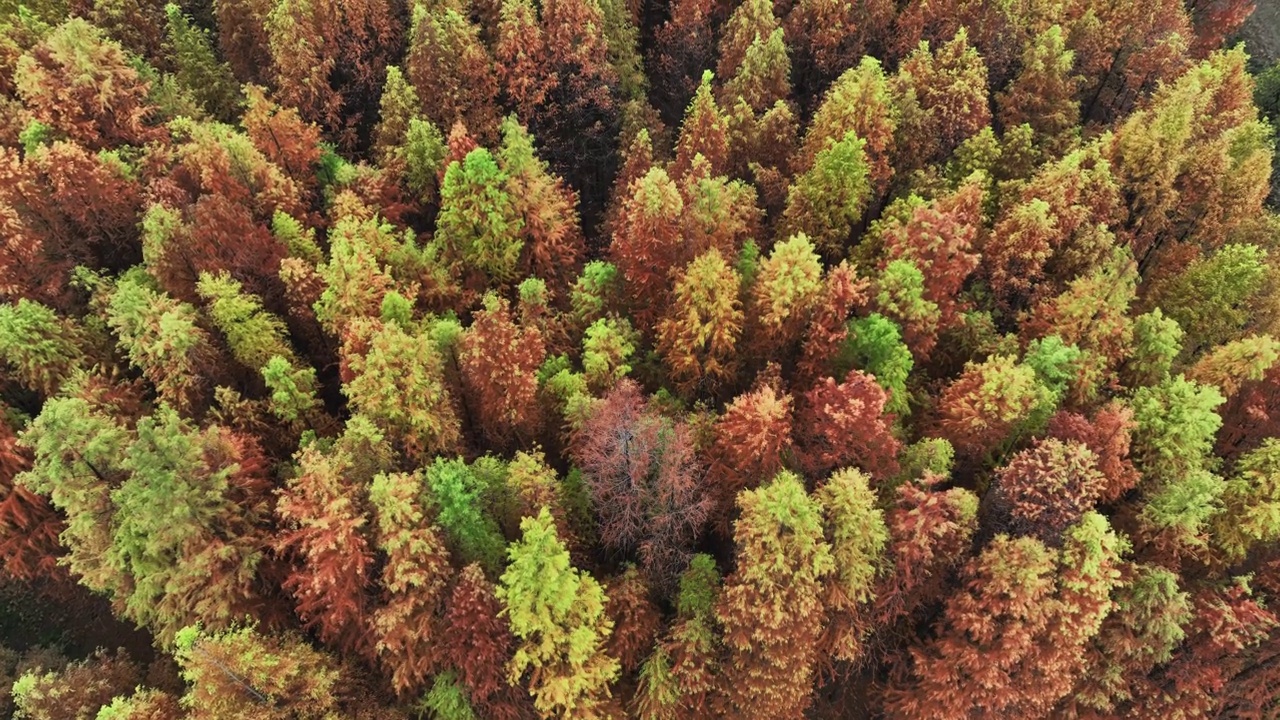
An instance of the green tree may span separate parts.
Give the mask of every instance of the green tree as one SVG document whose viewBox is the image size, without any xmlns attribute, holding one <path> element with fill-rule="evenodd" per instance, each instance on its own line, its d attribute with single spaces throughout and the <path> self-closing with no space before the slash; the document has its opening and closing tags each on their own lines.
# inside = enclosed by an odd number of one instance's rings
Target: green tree
<svg viewBox="0 0 1280 720">
<path fill-rule="evenodd" d="M 83 333 L 74 321 L 58 316 L 51 308 L 23 298 L 14 303 L 0 304 L 0 356 L 12 369 L 17 380 L 25 386 L 52 397 L 76 369 L 83 366 L 86 360 L 83 348 Z"/>
<path fill-rule="evenodd" d="M 741 514 L 735 525 L 734 536 L 738 557 L 736 570 L 727 580 L 716 606 L 716 617 L 724 628 L 724 640 L 729 655 L 720 680 L 729 713 L 748 714 L 762 718 L 792 718 L 811 703 L 821 625 L 814 620 L 824 612 L 822 581 L 836 569 L 830 545 L 824 540 L 821 504 L 806 494 L 800 477 L 785 471 L 761 488 L 741 492 L 737 498 Z"/>
<path fill-rule="evenodd" d="M 521 523 L 522 537 L 508 549 L 510 562 L 497 591 L 518 642 L 516 653 L 509 666 L 512 683 L 531 671 L 530 689 L 536 707 L 545 717 L 597 717 L 603 715 L 603 707 L 610 695 L 608 685 L 619 675 L 619 662 L 606 654 L 604 648 L 614 625 L 605 613 L 606 596 L 602 587 L 588 574 L 571 566 L 568 551 L 559 539 L 550 513 L 544 506 L 535 517 L 526 517 Z"/>
<path fill-rule="evenodd" d="M 884 554 L 889 538 L 883 512 L 877 505 L 876 495 L 869 486 L 869 479 L 863 472 L 850 468 L 837 471 L 814 493 L 824 512 L 826 533 L 834 563 L 834 571 L 827 581 L 828 597 L 826 602 L 829 619 L 827 634 L 831 655 L 849 662 L 855 662 L 861 654 L 863 634 L 868 630 L 868 622 L 859 607 L 874 599 L 874 584 L 884 565 Z"/>
<path fill-rule="evenodd" d="M 240 283 L 224 272 L 217 275 L 202 273 L 196 290 L 206 302 L 208 314 L 216 327 L 225 335 L 233 356 L 248 368 L 261 369 L 276 355 L 292 362 L 298 362 L 288 341 L 288 331 L 283 321 L 264 309 L 259 298 L 243 291 Z"/>
<path fill-rule="evenodd" d="M 496 281 L 513 280 L 524 243 L 521 234 L 524 226 L 515 202 L 505 189 L 507 178 L 489 151 L 479 147 L 468 153 L 463 161 L 450 164 L 446 170 L 441 188 L 441 208 L 434 239 L 467 268 L 477 271 Z"/>
<path fill-rule="evenodd" d="M 431 504 L 436 510 L 436 521 L 446 532 L 452 553 L 464 564 L 479 562 L 493 578 L 502 567 L 505 543 L 497 523 L 486 511 L 486 498 L 493 493 L 461 458 L 453 459 L 438 458 L 426 469 L 425 478 L 426 490 Z"/>
<path fill-rule="evenodd" d="M 228 65 L 219 61 L 215 53 L 208 30 L 198 25 L 176 4 L 168 3 L 164 9 L 167 21 L 167 36 L 176 68 L 175 78 L 179 85 L 192 94 L 209 113 L 220 120 L 228 121 L 234 118 L 240 101 L 240 88 Z"/>
<path fill-rule="evenodd" d="M 783 235 L 803 233 L 811 237 L 817 246 L 832 255 L 843 255 L 850 234 L 860 220 L 871 198 L 871 190 L 863 141 L 851 129 L 841 139 L 817 152 L 811 168 L 795 180 L 788 195 L 783 218 Z"/>
</svg>

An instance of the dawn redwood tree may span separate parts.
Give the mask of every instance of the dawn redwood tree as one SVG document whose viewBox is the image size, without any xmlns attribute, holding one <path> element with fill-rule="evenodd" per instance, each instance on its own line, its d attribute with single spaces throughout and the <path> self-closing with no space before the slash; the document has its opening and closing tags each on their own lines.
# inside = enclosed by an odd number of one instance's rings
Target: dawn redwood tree
<svg viewBox="0 0 1280 720">
<path fill-rule="evenodd" d="M 1047 542 L 1054 542 L 1067 527 L 1076 523 L 1096 502 L 1106 487 L 1107 479 L 1097 467 L 1097 458 L 1087 446 L 1079 442 L 1064 442 L 1050 437 L 1016 454 L 997 472 L 996 479 L 1002 500 L 1008 501 L 1013 529 L 1019 533 L 1035 536 Z"/>
<path fill-rule="evenodd" d="M 885 414 L 887 395 L 871 375 L 852 369 L 840 383 L 829 376 L 800 397 L 796 428 L 798 462 L 807 475 L 819 477 L 837 468 L 852 466 L 860 467 L 879 479 L 887 478 L 898 471 L 896 457 L 901 445 L 891 432 L 893 417 Z"/>
<path fill-rule="evenodd" d="M 892 98 L 890 85 L 879 60 L 873 57 L 863 57 L 856 66 L 844 71 L 825 93 L 805 133 L 803 141 L 793 160 L 795 172 L 804 173 L 812 167 L 819 153 L 851 132 L 862 140 L 868 175 L 873 191 L 873 200 L 882 197 L 895 172 L 891 162 L 894 151 L 895 134 L 900 117 Z"/>
<path fill-rule="evenodd" d="M 485 296 L 483 309 L 475 313 L 472 324 L 462 336 L 458 356 L 470 411 L 475 414 L 472 419 L 488 442 L 497 447 L 506 447 L 516 443 L 527 442 L 536 432 L 538 425 L 536 396 L 537 388 L 536 371 L 546 356 L 545 341 L 536 328 L 516 325 L 506 300 L 491 293 Z"/>
<path fill-rule="evenodd" d="M 246 614 L 262 610 L 256 574 L 270 543 L 265 527 L 269 510 L 269 484 L 266 462 L 255 442 L 216 425 L 198 431 L 172 408 L 162 405 L 150 416 L 138 420 L 134 437 L 120 464 L 129 477 L 111 492 L 114 515 L 111 546 L 104 559 L 116 570 L 131 577 L 131 592 L 124 599 L 124 615 L 151 628 L 159 642 L 169 646 L 181 628 L 196 621 L 214 630 L 228 627 Z"/>
<path fill-rule="evenodd" d="M 735 499 L 741 490 L 755 488 L 776 476 L 790 458 L 793 444 L 794 398 L 780 389 L 779 384 L 762 375 L 753 389 L 734 398 L 727 406 L 712 428 L 714 438 L 707 454 L 709 461 L 707 480 L 714 498 L 714 519 L 718 530 L 727 531 Z"/>
<path fill-rule="evenodd" d="M 896 145 L 895 167 L 902 173 L 945 157 L 963 141 L 990 124 L 991 114 L 987 88 L 988 78 L 987 66 L 975 48 L 970 45 L 968 32 L 961 27 L 951 39 L 932 50 L 927 42 L 923 42 L 903 60 L 893 81 L 895 104 L 901 114 Z"/>
<path fill-rule="evenodd" d="M 297 473 L 281 492 L 275 510 L 284 527 L 278 542 L 281 550 L 298 558 L 298 562 L 283 585 L 296 597 L 298 614 L 306 626 L 315 629 L 321 641 L 355 654 L 372 657 L 375 641 L 370 591 L 373 579 L 374 543 L 362 485 L 371 481 L 387 460 L 383 437 L 368 421 L 362 418 L 350 422 L 344 435 L 329 451 L 311 444 L 299 452 Z"/>
<path fill-rule="evenodd" d="M 1125 546 L 1100 514 L 1090 513 L 1068 532 L 1061 550 L 1056 552 L 1032 537 L 999 536 L 963 570 L 964 588 L 947 600 L 938 637 L 912 650 L 914 682 L 909 687 L 890 691 L 887 709 L 890 717 L 944 716 L 949 717 L 981 717 L 990 712 L 1007 713 L 1023 717 L 1048 717 L 1055 704 L 1071 690 L 1074 681 L 1084 669 L 1084 649 L 1112 607 L 1110 592 L 1117 583 L 1119 554 Z"/>
<path fill-rule="evenodd" d="M 453 668 L 460 682 L 467 690 L 471 704 L 477 710 L 497 720 L 512 720 L 523 717 L 528 700 L 517 686 L 510 683 L 507 676 L 507 666 L 514 654 L 514 639 L 495 588 L 479 565 L 471 564 L 462 569 L 449 596 L 440 626 L 443 631 L 439 640 L 438 651 L 442 664 Z"/>
<path fill-rule="evenodd" d="M 148 98 L 148 84 L 130 64 L 121 44 L 104 36 L 100 30 L 82 18 L 75 17 L 52 29 L 41 41 L 18 60 L 15 76 L 18 95 L 38 120 L 96 151 L 120 144 L 143 144 L 160 136 L 158 129 L 150 125 L 154 109 Z"/>
<path fill-rule="evenodd" d="M 187 687 L 182 703 L 194 720 L 226 719 L 231 720 L 285 720 L 289 718 L 320 720 L 337 710 L 339 700 L 335 696 L 340 680 L 340 671 L 334 659 L 312 648 L 302 637 L 295 634 L 265 634 L 252 627 L 243 627 L 217 632 L 204 631 L 195 625 L 178 632 L 175 656 Z"/>
<path fill-rule="evenodd" d="M 578 194 L 569 188 L 561 177 L 555 175 L 535 151 L 533 140 L 527 130 L 509 116 L 502 124 L 503 143 L 497 159 L 506 176 L 507 190 L 520 217 L 524 243 L 520 262 L 521 274 L 540 278 L 549 282 L 551 289 L 558 293 L 565 293 L 580 270 L 586 249 L 578 215 Z"/>
<path fill-rule="evenodd" d="M 983 235 L 983 208 L 984 195 L 981 183 L 971 178 L 953 192 L 928 204 L 916 206 L 906 222 L 890 224 L 881 231 L 886 263 L 902 259 L 911 261 L 926 277 L 922 297 L 938 307 L 938 329 L 944 330 L 956 324 L 965 305 L 957 299 L 968 277 L 980 264 L 976 250 Z"/>
<path fill-rule="evenodd" d="M 576 432 L 572 450 L 576 466 L 581 469 L 595 507 L 602 544 L 618 553 L 638 554 L 641 567 L 653 585 L 666 589 L 684 567 L 710 508 L 711 498 L 700 488 L 703 471 L 694 454 L 690 428 L 682 421 L 676 421 L 648 407 L 637 383 L 624 379 L 602 400 L 596 404 Z"/>
<path fill-rule="evenodd" d="M 776 243 L 768 258 L 761 261 L 747 303 L 749 323 L 747 333 L 749 347 L 764 359 L 777 359 L 785 355 L 790 346 L 800 340 L 811 313 L 821 299 L 822 285 L 822 266 L 813 244 L 805 234 L 795 234 L 785 241 Z"/>
<path fill-rule="evenodd" d="M 675 157 L 667 172 L 678 181 L 692 169 L 696 155 L 701 155 L 707 163 L 708 174 L 714 177 L 726 174 L 729 166 L 729 130 L 727 121 L 712 92 L 712 74 L 709 70 L 703 73 L 700 83 L 686 112 L 680 128 Z"/>
<path fill-rule="evenodd" d="M 821 626 L 817 619 L 823 615 L 823 580 L 835 569 L 830 547 L 823 536 L 822 507 L 805 493 L 803 482 L 797 475 L 784 471 L 762 487 L 741 492 L 737 498 L 741 514 L 735 524 L 734 534 L 738 568 L 727 579 L 715 607 L 715 616 L 723 627 L 727 658 L 719 680 L 726 713 L 745 713 L 764 718 L 790 718 L 798 716 L 811 702 Z"/>
<path fill-rule="evenodd" d="M 680 579 L 680 587 L 676 602 L 677 615 L 670 628 L 640 670 L 640 685 L 634 698 L 634 710 L 643 720 L 671 720 L 691 714 L 700 717 L 710 712 L 710 701 L 715 688 L 715 676 L 720 660 L 721 643 L 715 627 L 714 608 L 721 589 L 721 579 L 711 555 L 699 554 L 693 557 Z"/>
<path fill-rule="evenodd" d="M 682 254 L 682 219 L 685 203 L 675 183 L 662 167 L 653 167 L 641 178 L 631 183 L 621 206 L 609 248 L 610 259 L 621 273 L 624 296 L 634 309 L 632 315 L 641 330 L 650 331 L 659 316 L 659 308 L 667 306 L 671 286 L 666 269 L 679 267 Z"/>
<path fill-rule="evenodd" d="M 480 37 L 479 30 L 466 13 L 448 3 L 433 5 L 413 3 L 408 48 L 404 63 L 405 75 L 415 88 L 422 103 L 418 110 L 438 128 L 449 128 L 460 120 L 470 132 L 485 141 L 496 138 L 499 116 L 496 100 L 498 91 L 493 59 Z"/>
<path fill-rule="evenodd" d="M 411 335 L 395 323 L 384 323 L 374 320 L 367 323 L 367 346 L 362 354 L 349 347 L 342 352 L 352 379 L 344 383 L 343 390 L 354 408 L 388 434 L 391 439 L 401 442 L 410 454 L 421 457 L 456 448 L 460 440 L 460 425 L 444 380 L 444 361 L 426 334 Z"/>
<path fill-rule="evenodd" d="M 19 474 L 30 469 L 32 457 L 28 449 L 18 444 L 18 436 L 8 422 L 0 422 L 0 557 L 4 558 L 2 568 L 5 575 L 26 582 L 41 577 L 57 578 L 66 576 L 59 566 L 60 557 L 66 552 L 58 540 L 66 525 L 47 498 L 37 494 L 17 481 Z"/>
<path fill-rule="evenodd" d="M 863 141 L 852 130 L 816 154 L 811 168 L 796 178 L 791 186 L 782 220 L 783 235 L 805 234 L 827 255 L 838 256 L 843 254 L 851 232 L 860 220 L 871 198 L 871 187 L 867 177 L 867 165 Z"/>
<path fill-rule="evenodd" d="M 738 295 L 741 279 L 715 247 L 690 262 L 676 282 L 673 293 L 675 301 L 657 326 L 658 348 L 663 355 L 672 377 L 685 394 L 692 395 L 710 390 L 735 377 L 736 344 L 742 332 L 743 316 Z"/>
<path fill-rule="evenodd" d="M 889 539 L 889 532 L 867 475 L 855 469 L 847 468 L 834 472 L 815 493 L 823 508 L 826 536 L 830 544 L 835 570 L 826 582 L 828 621 L 822 645 L 833 657 L 848 662 L 857 662 L 863 650 L 863 637 L 870 628 L 870 615 L 868 605 L 873 598 L 876 579 L 885 567 L 884 553 Z"/>
<path fill-rule="evenodd" d="M 850 340 L 851 325 L 849 319 L 854 310 L 867 302 L 868 280 L 859 277 L 855 265 L 843 260 L 839 265 L 828 269 L 824 277 L 821 297 L 812 313 L 801 347 L 801 356 L 797 364 L 796 383 L 802 387 L 812 384 L 821 378 L 838 374 L 836 365 L 844 345 Z M 879 368 L 868 368 L 879 378 Z"/>
<path fill-rule="evenodd" d="M 515 653 L 509 664 L 508 676 L 513 683 L 531 672 L 530 691 L 536 708 L 544 716 L 597 717 L 602 713 L 611 694 L 608 686 L 619 674 L 619 661 L 607 654 L 606 647 L 614 625 L 605 612 L 607 598 L 600 584 L 587 573 L 570 565 L 568 551 L 558 538 L 550 512 L 545 507 L 535 516 L 521 520 L 522 537 L 507 550 L 510 562 L 496 591 L 517 641 Z"/>
<path fill-rule="evenodd" d="M 1051 393 L 1039 380 L 1031 367 L 1018 363 L 1010 355 L 995 355 L 979 364 L 967 363 L 962 374 L 946 387 L 938 401 L 936 428 L 943 438 L 948 440 L 962 456 L 979 457 L 1016 437 L 1021 430 L 1033 424 L 1036 415 L 1042 413 L 1051 399 Z"/>
<path fill-rule="evenodd" d="M 1057 154 L 1067 149 L 1073 139 L 1074 129 L 1079 125 L 1079 106 L 1075 94 L 1080 81 L 1073 71 L 1075 55 L 1066 45 L 1066 37 L 1061 26 L 1055 25 L 1038 34 L 1024 52 L 1021 70 L 1004 91 L 997 95 L 998 118 L 1004 127 L 1011 128 L 1026 123 L 1030 124 L 1040 144 L 1050 153 Z"/>
<path fill-rule="evenodd" d="M 651 598 L 650 586 L 635 566 L 627 566 L 622 573 L 607 584 L 608 601 L 605 612 L 614 622 L 614 630 L 609 640 L 608 651 L 610 655 L 618 658 L 622 672 L 629 673 L 635 671 L 653 648 L 661 623 L 659 610 Z"/>
<path fill-rule="evenodd" d="M 377 651 L 381 661 L 391 672 L 392 683 L 398 693 L 407 696 L 419 693 L 438 662 L 436 623 L 452 571 L 441 533 L 426 515 L 419 497 L 420 476 L 403 473 L 377 475 L 369 487 L 369 502 L 376 517 L 376 544 L 387 557 L 380 579 L 384 592 L 383 601 L 373 614 L 370 627 L 377 640 Z"/>
</svg>

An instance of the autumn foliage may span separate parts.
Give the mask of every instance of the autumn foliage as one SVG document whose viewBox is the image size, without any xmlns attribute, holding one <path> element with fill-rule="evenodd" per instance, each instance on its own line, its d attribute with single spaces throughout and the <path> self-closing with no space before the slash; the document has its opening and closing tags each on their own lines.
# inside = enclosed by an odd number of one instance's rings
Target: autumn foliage
<svg viewBox="0 0 1280 720">
<path fill-rule="evenodd" d="M 1249 0 L 998 2 L 991 0 L 396 0 L 217 0 L 213 2 L 0 0 L 0 711 L 25 720 L 453 720 L 778 718 L 1257 719 L 1280 717 L 1280 189 L 1275 177 L 1280 70 L 1268 47 L 1234 39 L 1255 19 Z"/>
</svg>

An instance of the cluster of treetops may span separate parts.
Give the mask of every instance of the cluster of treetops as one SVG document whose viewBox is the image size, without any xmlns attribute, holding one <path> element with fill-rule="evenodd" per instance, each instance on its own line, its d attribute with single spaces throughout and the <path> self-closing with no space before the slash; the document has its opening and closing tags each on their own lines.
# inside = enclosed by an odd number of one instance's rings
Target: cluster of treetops
<svg viewBox="0 0 1280 720">
<path fill-rule="evenodd" d="M 6 583 L 39 583 L 49 593 L 93 593 L 155 640 L 151 665 L 114 648 L 70 659 L 49 646 L 0 649 L 1 703 L 23 720 L 327 720 L 591 718 L 1276 718 L 1280 701 L 1280 220 L 1268 207 L 1280 67 L 1254 77 L 1244 48 L 1220 49 L 1252 9 L 1240 0 L 742 0 L 412 0 L 54 0 L 4 3 L 0 27 L 0 563 Z"/>
</svg>

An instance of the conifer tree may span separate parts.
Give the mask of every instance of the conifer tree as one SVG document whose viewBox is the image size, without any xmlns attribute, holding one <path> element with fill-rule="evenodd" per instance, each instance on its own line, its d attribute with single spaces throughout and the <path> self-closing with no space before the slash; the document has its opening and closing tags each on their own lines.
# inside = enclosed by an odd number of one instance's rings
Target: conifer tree
<svg viewBox="0 0 1280 720">
<path fill-rule="evenodd" d="M 54 28 L 35 46 L 18 60 L 15 76 L 17 93 L 39 121 L 94 150 L 108 148 L 118 144 L 142 144 L 159 136 L 156 129 L 148 126 L 154 109 L 148 101 L 148 86 L 129 63 L 122 47 L 84 19 L 76 16 Z"/>
<path fill-rule="evenodd" d="M 1031 367 L 1016 363 L 1013 357 L 1001 355 L 989 358 L 980 364 L 967 363 L 963 373 L 944 390 L 939 400 L 937 428 L 944 438 L 950 441 L 958 452 L 969 457 L 978 457 L 1011 439 L 1022 429 L 1033 425 L 1052 398 L 1050 391 L 1042 385 Z"/>
<path fill-rule="evenodd" d="M 56 395 L 61 386 L 86 359 L 82 349 L 83 333 L 73 321 L 59 316 L 51 309 L 39 303 L 22 298 L 15 303 L 0 306 L 0 356 L 11 370 L 17 380 L 30 389 L 51 397 Z"/>
<path fill-rule="evenodd" d="M 545 717 L 599 717 L 611 695 L 608 686 L 619 673 L 619 663 L 604 650 L 614 625 L 605 613 L 607 598 L 598 581 L 570 564 L 569 555 L 557 534 L 549 511 L 544 507 L 536 517 L 526 517 L 521 523 L 522 538 L 509 548 L 510 563 L 496 591 L 517 641 L 516 652 L 509 665 L 509 677 L 513 682 L 532 672 L 530 688 L 536 709 Z"/>
<path fill-rule="evenodd" d="M 465 160 L 449 164 L 441 188 L 441 207 L 435 239 L 469 269 L 482 273 L 484 277 L 500 282 L 514 279 L 524 242 L 522 235 L 524 224 L 515 202 L 506 189 L 507 177 L 487 150 L 479 148 L 466 154 Z"/>
<path fill-rule="evenodd" d="M 405 73 L 422 100 L 421 112 L 437 127 L 448 128 L 460 120 L 469 131 L 484 139 L 495 138 L 499 119 L 496 104 L 498 87 L 493 70 L 493 60 L 481 40 L 478 29 L 465 14 L 449 4 L 433 6 L 414 3 L 408 50 L 405 61 Z"/>
<path fill-rule="evenodd" d="M 767 357 L 774 357 L 800 338 L 811 311 L 820 299 L 822 287 L 820 261 L 809 238 L 803 234 L 797 234 L 785 241 L 777 243 L 767 259 L 761 262 L 747 305 L 752 323 L 748 328 L 748 336 L 752 345 Z"/>
<path fill-rule="evenodd" d="M 987 712 L 1011 713 L 1026 717 L 1044 717 L 1071 689 L 1073 681 L 1084 669 L 1083 647 L 1095 635 L 1112 606 L 1109 596 L 1118 579 L 1117 563 L 1124 545 L 1101 515 L 1090 513 L 1070 529 L 1061 552 L 1054 552 L 1034 538 L 999 536 L 965 567 L 965 588 L 947 602 L 938 638 L 912 653 L 916 687 L 889 698 L 888 708 L 891 718 L 939 714 L 951 717 L 978 717 Z"/>
<path fill-rule="evenodd" d="M 443 375 L 443 360 L 426 334 L 409 335 L 395 323 L 387 324 L 374 321 L 370 325 L 366 351 L 362 354 L 343 352 L 352 378 L 342 387 L 354 408 L 403 444 L 411 454 L 419 457 L 435 452 L 452 450 L 459 441 L 459 425 Z"/>
<path fill-rule="evenodd" d="M 872 600 L 875 581 L 882 568 L 884 551 L 889 539 L 889 534 L 882 511 L 876 506 L 876 496 L 869 486 L 868 476 L 854 469 L 849 468 L 836 471 L 817 491 L 816 495 L 823 508 L 827 538 L 831 544 L 834 571 L 827 581 L 829 623 L 823 644 L 835 658 L 850 662 L 856 661 L 862 653 L 862 635 L 869 629 L 869 615 L 864 606 Z"/>
<path fill-rule="evenodd" d="M 167 40 L 171 46 L 176 67 L 175 78 L 178 83 L 193 94 L 208 113 L 221 120 L 228 120 L 233 118 L 239 98 L 239 88 L 228 64 L 221 62 L 216 56 L 208 30 L 198 25 L 176 4 L 170 3 L 165 6 Z"/>
<path fill-rule="evenodd" d="M 203 273 L 196 290 L 208 304 L 207 310 L 213 322 L 225 336 L 234 357 L 247 367 L 256 369 L 264 367 L 272 357 L 280 357 L 290 362 L 296 362 L 296 358 L 288 342 L 288 335 L 284 322 L 263 309 L 260 299 L 242 291 L 241 284 L 225 273 L 215 276 Z"/>
<path fill-rule="evenodd" d="M 795 180 L 788 195 L 783 218 L 784 234 L 807 234 L 819 248 L 830 255 L 841 255 L 853 228 L 861 219 L 871 194 L 871 188 L 867 178 L 867 165 L 864 150 L 865 142 L 850 130 L 840 139 L 817 153 L 811 168 Z"/>
<path fill-rule="evenodd" d="M 1028 122 L 1039 140 L 1049 152 L 1056 154 L 1066 149 L 1072 138 L 1072 131 L 1078 124 L 1079 108 L 1075 98 L 1078 80 L 1073 74 L 1074 52 L 1068 49 L 1062 26 L 1054 25 L 1036 36 L 1026 49 L 1022 61 L 1022 69 L 1006 89 L 997 95 L 998 116 L 1002 125 L 1008 129 Z"/>
<path fill-rule="evenodd" d="M 641 573 L 633 566 L 627 566 L 623 573 L 608 584 L 606 614 L 614 620 L 614 630 L 609 640 L 608 653 L 618 659 L 622 671 L 626 673 L 633 672 L 652 649 L 661 623 L 658 609 L 650 598 L 650 590 Z"/>
<path fill-rule="evenodd" d="M 890 431 L 893 419 L 884 415 L 887 395 L 871 375 L 852 369 L 841 383 L 829 376 L 803 395 L 797 420 L 798 458 L 807 475 L 821 476 L 835 469 L 855 465 L 880 478 L 891 476 L 898 470 L 895 458 L 901 445 Z"/>
<path fill-rule="evenodd" d="M 835 569 L 830 547 L 823 537 L 822 509 L 818 502 L 806 495 L 800 477 L 785 471 L 760 488 L 741 492 L 737 501 L 742 514 L 735 524 L 734 536 L 738 555 L 737 570 L 727 578 L 714 612 L 725 630 L 724 641 L 729 654 L 719 682 L 728 713 L 749 713 L 764 718 L 795 718 L 811 701 L 821 626 L 815 620 L 823 613 L 822 580 Z"/>
<path fill-rule="evenodd" d="M 800 173 L 808 171 L 813 165 L 819 153 L 851 132 L 863 140 L 868 174 L 875 199 L 883 195 L 894 172 L 891 162 L 899 113 L 892 100 L 890 86 L 879 61 L 873 57 L 864 57 L 856 66 L 844 71 L 825 93 L 805 134 L 803 142 L 795 158 L 795 170 Z"/>
<path fill-rule="evenodd" d="M 449 598 L 441 626 L 445 630 L 440 638 L 439 653 L 444 664 L 453 668 L 460 683 L 467 689 L 470 700 L 477 710 L 499 720 L 513 720 L 525 716 L 524 707 L 528 702 L 518 687 L 508 683 L 507 666 L 514 652 L 514 640 L 495 588 L 487 579 L 478 565 L 472 564 L 463 568 Z"/>
<path fill-rule="evenodd" d="M 435 646 L 438 639 L 433 627 L 443 603 L 447 583 L 450 575 L 449 556 L 440 533 L 428 519 L 419 500 L 420 478 L 415 475 L 392 473 L 376 475 L 369 489 L 369 500 L 377 520 L 377 545 L 386 555 L 387 561 L 380 577 L 385 594 L 384 602 L 373 615 L 371 629 L 377 639 L 377 648 L 382 663 L 390 669 L 393 686 L 400 695 L 410 695 L 420 690 L 437 662 Z"/>
<path fill-rule="evenodd" d="M 805 335 L 797 368 L 797 381 L 801 386 L 811 384 L 822 377 L 842 374 L 839 364 L 843 346 L 849 342 L 852 323 L 848 318 L 854 309 L 867 301 L 868 280 L 859 278 L 855 266 L 844 260 L 840 264 L 827 270 L 821 299 L 814 311 Z M 905 398 L 898 396 L 895 400 L 905 403 Z M 873 374 L 880 375 L 879 371 L 873 370 Z"/>
<path fill-rule="evenodd" d="M 285 720 L 289 718 L 320 720 L 336 712 L 339 703 L 335 695 L 340 678 L 339 671 L 332 659 L 315 650 L 297 635 L 264 635 L 250 626 L 218 632 L 206 632 L 193 625 L 178 632 L 175 655 L 188 688 L 182 699 L 183 706 L 194 720 L 224 719 L 229 720 Z"/>
<path fill-rule="evenodd" d="M 275 510 L 286 528 L 278 541 L 281 549 L 296 554 L 300 562 L 283 585 L 297 598 L 297 612 L 305 624 L 316 629 L 321 640 L 355 653 L 370 656 L 374 641 L 370 625 L 372 609 L 368 593 L 374 559 L 362 483 L 370 482 L 386 461 L 382 437 L 363 417 L 351 420 L 343 437 L 328 451 L 313 444 L 299 451 L 297 474 L 281 493 Z"/>
<path fill-rule="evenodd" d="M 522 221 L 521 228 L 525 242 L 521 261 L 522 273 L 547 280 L 555 291 L 563 292 L 576 276 L 586 250 L 577 212 L 578 196 L 535 154 L 533 139 L 523 127 L 509 117 L 502 123 L 503 145 L 497 158 L 507 178 L 507 190 Z"/>
<path fill-rule="evenodd" d="M 898 126 L 896 166 L 901 172 L 946 156 L 964 140 L 989 125 L 991 117 L 987 89 L 987 67 L 977 50 L 970 45 L 967 31 L 962 28 L 953 37 L 933 51 L 925 41 L 903 60 L 895 80 L 895 100 L 902 118 Z"/>
<path fill-rule="evenodd" d="M 601 540 L 609 548 L 639 555 L 641 565 L 653 584 L 662 588 L 670 584 L 685 565 L 709 508 L 709 499 L 699 488 L 700 470 L 695 459 L 688 426 L 647 409 L 637 384 L 625 379 L 592 410 L 576 433 L 573 452 L 595 505 Z"/>
<path fill-rule="evenodd" d="M 1280 525 L 1276 522 L 1280 501 L 1280 441 L 1270 437 L 1258 448 L 1242 456 L 1236 466 L 1234 476 L 1226 482 L 1222 498 L 1224 510 L 1213 520 L 1213 536 L 1215 544 L 1222 548 L 1230 560 L 1237 561 L 1245 557 L 1253 546 L 1271 541 L 1280 535 Z"/>
<path fill-rule="evenodd" d="M 733 399 L 713 427 L 714 438 L 708 452 L 709 459 L 708 482 L 715 495 L 715 518 L 717 526 L 728 531 L 728 519 L 736 497 L 741 490 L 754 488 L 776 476 L 790 456 L 793 443 L 794 398 L 780 390 L 778 384 L 763 379 L 753 389 Z"/>
<path fill-rule="evenodd" d="M 646 720 L 671 720 L 689 712 L 699 717 L 710 711 L 709 697 L 713 691 L 721 644 L 715 629 L 714 611 L 722 580 L 710 555 L 698 554 L 693 557 L 680 580 L 680 590 L 676 601 L 677 617 L 666 636 L 645 663 L 640 672 L 640 687 L 635 698 L 635 708 L 640 717 Z"/>
<path fill-rule="evenodd" d="M 633 316 L 641 330 L 650 330 L 658 316 L 658 307 L 665 306 L 670 287 L 665 270 L 678 267 L 681 255 L 681 230 L 684 202 L 676 185 L 662 168 L 654 167 L 642 178 L 632 183 L 627 198 L 623 201 L 609 250 L 611 259 L 622 276 L 624 294 L 634 308 Z"/>
<path fill-rule="evenodd" d="M 193 409 L 199 406 L 204 397 L 206 379 L 203 374 L 214 366 L 211 339 L 199 325 L 195 308 L 148 287 L 141 278 L 126 277 L 117 282 L 105 307 L 107 325 L 115 332 L 121 349 L 157 390 L 161 397 L 178 409 Z"/>
<path fill-rule="evenodd" d="M 696 389 L 714 389 L 717 385 L 733 378 L 735 347 L 742 330 L 743 316 L 737 296 L 741 281 L 734 269 L 726 262 L 719 250 L 713 247 L 690 263 L 675 284 L 673 305 L 657 327 L 658 349 L 663 354 L 673 379 L 686 394 L 693 394 Z"/>
<path fill-rule="evenodd" d="M 713 75 L 709 70 L 702 74 L 701 81 L 685 114 L 676 146 L 676 156 L 668 172 L 678 181 L 691 170 L 696 156 L 701 155 L 708 164 L 708 174 L 713 177 L 726 174 L 729 167 L 729 130 L 727 122 L 712 92 Z"/>
<path fill-rule="evenodd" d="M 39 414 L 20 436 L 20 443 L 31 451 L 31 468 L 15 478 L 17 484 L 48 497 L 53 506 L 62 511 L 68 520 L 59 538 L 69 553 L 64 562 L 81 583 L 93 590 L 123 597 L 130 591 L 130 578 L 106 560 L 111 544 L 111 521 L 115 509 L 110 497 L 111 489 L 125 479 L 124 459 L 130 438 L 127 430 L 104 408 L 97 408 L 81 397 L 60 397 L 46 401 Z"/>
<path fill-rule="evenodd" d="M 530 439 L 537 426 L 535 395 L 537 390 L 536 372 L 546 356 L 545 344 L 538 329 L 518 326 L 513 320 L 507 301 L 489 293 L 484 300 L 484 308 L 475 314 L 473 323 L 461 339 L 459 353 L 462 376 L 471 407 L 486 439 L 497 446 L 509 445 L 512 440 Z"/>
</svg>

